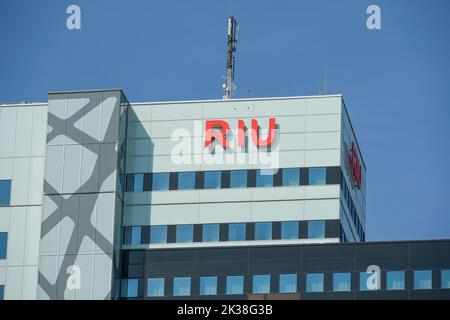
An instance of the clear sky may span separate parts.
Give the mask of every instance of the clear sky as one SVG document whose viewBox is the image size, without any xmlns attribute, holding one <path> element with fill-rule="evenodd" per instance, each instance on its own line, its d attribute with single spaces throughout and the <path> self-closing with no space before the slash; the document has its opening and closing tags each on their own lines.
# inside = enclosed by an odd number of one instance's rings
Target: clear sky
<svg viewBox="0 0 450 320">
<path fill-rule="evenodd" d="M 249 88 L 255 97 L 319 94 L 320 81 L 326 65 L 328 70 L 328 93 L 343 93 L 368 169 L 367 200 L 367 240 L 450 238 L 450 80 L 450 0 L 372 0 L 144 0 L 27 1 L 21 0 L 0 0 L 0 102 L 47 101 L 47 91 L 102 88 L 122 88 L 130 101 L 152 101 L 221 98 L 225 61 L 226 19 L 229 14 L 235 15 L 240 24 L 236 71 L 237 97 L 246 97 Z M 372 3 L 381 7 L 382 30 L 368 30 L 366 26 L 367 8 Z M 66 9 L 71 3 L 81 6 L 81 30 L 66 29 Z"/>
</svg>

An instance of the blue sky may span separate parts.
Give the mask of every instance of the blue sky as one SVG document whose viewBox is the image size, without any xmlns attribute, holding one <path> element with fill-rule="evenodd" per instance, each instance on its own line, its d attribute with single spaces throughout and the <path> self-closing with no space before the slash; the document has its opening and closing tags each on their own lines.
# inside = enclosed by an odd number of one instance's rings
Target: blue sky
<svg viewBox="0 0 450 320">
<path fill-rule="evenodd" d="M 241 24 L 236 69 L 237 97 L 245 97 L 249 88 L 255 97 L 318 94 L 320 81 L 326 65 L 328 69 L 328 93 L 343 93 L 368 169 L 367 202 L 367 239 L 372 240 L 450 238 L 450 164 L 449 123 L 450 117 L 450 0 L 398 0 L 394 1 L 336 0 L 146 0 L 44 1 L 0 0 L 0 102 L 47 101 L 47 91 L 121 87 L 131 101 L 153 101 L 221 98 L 224 71 L 226 19 L 229 14 L 235 15 Z M 382 30 L 371 31 L 366 28 L 366 8 L 371 4 L 380 5 L 382 14 Z M 66 7 L 74 3 L 81 7 L 81 31 L 69 31 L 66 27 Z"/>
</svg>

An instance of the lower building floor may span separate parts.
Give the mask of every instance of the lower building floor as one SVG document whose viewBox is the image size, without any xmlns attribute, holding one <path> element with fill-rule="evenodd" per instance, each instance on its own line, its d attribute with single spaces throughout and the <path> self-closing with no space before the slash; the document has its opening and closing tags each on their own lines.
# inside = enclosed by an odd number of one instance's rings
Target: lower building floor
<svg viewBox="0 0 450 320">
<path fill-rule="evenodd" d="M 126 250 L 122 251 L 121 278 L 121 295 L 123 299 L 450 299 L 450 240 L 410 241 L 292 245 L 269 245 L 246 247 L 215 247 L 205 248 Z"/>
</svg>

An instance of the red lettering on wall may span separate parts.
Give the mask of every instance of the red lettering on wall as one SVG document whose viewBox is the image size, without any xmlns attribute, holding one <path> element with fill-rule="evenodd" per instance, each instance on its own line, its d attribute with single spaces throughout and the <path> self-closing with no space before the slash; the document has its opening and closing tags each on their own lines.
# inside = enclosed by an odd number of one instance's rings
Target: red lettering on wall
<svg viewBox="0 0 450 320">
<path fill-rule="evenodd" d="M 205 147 L 211 147 L 213 142 L 217 140 L 222 147 L 227 148 L 229 147 L 229 143 L 227 140 L 227 135 L 229 134 L 230 128 L 229 124 L 223 120 L 207 120 L 205 128 L 206 132 L 205 139 Z M 269 128 L 267 138 L 263 140 L 264 139 L 260 139 L 258 122 L 256 119 L 252 119 L 252 140 L 255 145 L 259 147 L 263 147 L 271 145 L 275 139 L 276 135 L 276 122 L 275 118 L 269 118 Z M 237 145 L 242 148 L 245 144 L 245 125 L 244 120 L 238 120 L 237 139 Z"/>
<path fill-rule="evenodd" d="M 355 143 L 353 142 L 352 141 L 351 153 L 350 160 L 349 158 L 350 166 L 351 170 L 353 177 L 352 177 L 355 182 L 356 187 L 359 189 L 361 188 L 362 180 L 362 170 Z"/>
<path fill-rule="evenodd" d="M 261 146 L 266 147 L 264 146 L 269 146 L 271 145 L 276 133 L 275 126 L 276 126 L 275 119 L 276 118 L 270 118 L 269 121 L 269 133 L 266 139 L 265 140 L 261 140 L 259 136 L 259 129 L 258 122 L 256 119 L 252 119 L 252 139 L 256 146 L 260 147 Z"/>
<path fill-rule="evenodd" d="M 238 145 L 239 147 L 243 147 L 245 144 L 245 125 L 243 120 L 238 120 Z"/>
<path fill-rule="evenodd" d="M 205 143 L 205 147 L 211 146 L 212 142 L 213 142 L 217 139 L 221 145 L 225 148 L 229 146 L 226 138 L 228 134 L 229 130 L 229 126 L 227 122 L 222 120 L 213 120 L 209 121 L 206 121 L 206 130 Z"/>
</svg>

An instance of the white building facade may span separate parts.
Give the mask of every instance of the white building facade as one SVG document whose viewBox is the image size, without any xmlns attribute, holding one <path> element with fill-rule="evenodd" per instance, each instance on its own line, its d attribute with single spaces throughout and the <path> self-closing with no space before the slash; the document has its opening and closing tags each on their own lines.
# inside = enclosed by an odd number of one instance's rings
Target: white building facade
<svg viewBox="0 0 450 320">
<path fill-rule="evenodd" d="M 366 168 L 342 95 L 322 96 L 175 102 L 129 103 L 120 89 L 49 93 L 48 104 L 0 104 L 0 295 L 5 299 L 113 299 L 123 297 L 133 288 L 122 275 L 120 253 L 124 250 L 152 250 L 317 244 L 365 241 L 365 206 Z"/>
</svg>

